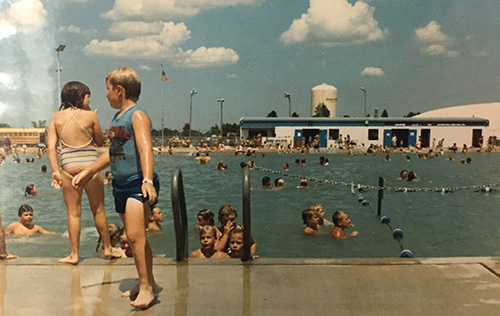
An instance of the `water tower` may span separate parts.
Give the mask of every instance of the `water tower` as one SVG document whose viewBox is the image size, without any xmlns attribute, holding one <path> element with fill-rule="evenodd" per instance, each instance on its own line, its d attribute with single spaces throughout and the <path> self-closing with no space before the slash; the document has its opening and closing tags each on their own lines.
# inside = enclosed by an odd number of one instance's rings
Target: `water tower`
<svg viewBox="0 0 500 316">
<path fill-rule="evenodd" d="M 320 104 L 324 104 L 330 112 L 330 117 L 336 117 L 337 99 L 338 90 L 333 86 L 323 83 L 323 84 L 316 86 L 311 89 L 311 116 L 314 116 L 316 107 Z"/>
</svg>

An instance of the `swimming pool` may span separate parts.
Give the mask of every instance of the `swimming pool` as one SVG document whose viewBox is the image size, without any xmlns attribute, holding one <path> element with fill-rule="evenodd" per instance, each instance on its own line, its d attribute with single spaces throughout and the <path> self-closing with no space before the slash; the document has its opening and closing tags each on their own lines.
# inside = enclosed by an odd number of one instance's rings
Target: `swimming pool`
<svg viewBox="0 0 500 316">
<path fill-rule="evenodd" d="M 416 257 L 469 256 L 500 256 L 500 229 L 496 226 L 500 219 L 500 191 L 477 192 L 469 186 L 499 183 L 500 154 L 456 154 L 451 162 L 443 156 L 427 160 L 417 159 L 416 154 L 410 154 L 411 160 L 407 162 L 404 155 L 393 154 L 388 162 L 383 154 L 350 156 L 343 154 L 288 154 L 268 153 L 254 158 L 255 165 L 280 172 L 285 161 L 290 165 L 290 174 L 311 178 L 377 186 L 379 177 L 385 177 L 386 186 L 411 189 L 422 188 L 459 188 L 452 193 L 385 191 L 381 214 L 391 218 L 391 228 L 399 228 L 405 233 L 400 245 L 393 237 L 391 229 L 381 223 L 376 215 L 377 190 L 366 190 L 360 194 L 371 204 L 364 207 L 358 200 L 358 192 L 353 194 L 350 187 L 336 184 L 310 181 L 308 190 L 295 189 L 300 180 L 294 178 L 257 170 L 251 171 L 251 185 L 252 233 L 258 243 L 258 254 L 262 257 L 290 258 L 295 257 L 321 258 L 348 257 L 399 257 L 402 247 L 411 250 Z M 170 183 L 173 168 L 179 167 L 183 174 L 189 225 L 189 251 L 199 248 L 196 229 L 196 213 L 206 207 L 216 213 L 222 204 L 233 204 L 239 212 L 241 222 L 242 195 L 241 191 L 242 173 L 239 163 L 249 161 L 249 156 L 213 152 L 211 164 L 201 166 L 191 157 L 181 154 L 155 156 L 156 170 L 161 179 L 159 206 L 164 213 L 163 232 L 149 237 L 154 252 L 172 258 L 176 254 L 170 196 Z M 49 165 L 46 156 L 30 164 L 23 158 L 33 156 L 20 154 L 22 163 L 14 164 L 9 156 L 0 169 L 0 209 L 4 226 L 17 220 L 17 210 L 22 203 L 30 204 L 35 210 L 34 223 L 58 234 L 54 235 L 27 237 L 7 237 L 8 251 L 24 257 L 63 257 L 69 253 L 66 211 L 61 192 L 50 187 L 50 173 L 44 174 L 40 171 L 43 164 Z M 318 203 L 324 206 L 328 220 L 335 210 L 347 210 L 360 236 L 346 240 L 334 240 L 328 236 L 330 228 L 323 229 L 323 233 L 315 236 L 304 236 L 300 211 Z M 84 196 L 82 216 L 81 257 L 93 257 L 98 236 Z M 281 190 L 265 190 L 260 187 L 261 178 L 267 175 L 273 180 L 277 177 L 285 178 L 285 188 Z M 107 186 L 105 200 L 108 222 L 121 224 L 118 215 L 114 212 L 111 188 Z M 400 169 L 414 170 L 420 178 L 419 182 L 410 183 L 398 180 Z M 33 183 L 40 189 L 37 197 L 24 197 L 24 189 L 28 183 Z M 225 171 L 215 171 L 216 162 L 222 159 L 230 167 Z M 320 155 L 328 157 L 330 166 L 318 165 Z M 298 166 L 293 163 L 297 158 L 306 159 L 306 166 Z M 462 165 L 457 162 L 470 156 L 473 163 Z"/>
</svg>

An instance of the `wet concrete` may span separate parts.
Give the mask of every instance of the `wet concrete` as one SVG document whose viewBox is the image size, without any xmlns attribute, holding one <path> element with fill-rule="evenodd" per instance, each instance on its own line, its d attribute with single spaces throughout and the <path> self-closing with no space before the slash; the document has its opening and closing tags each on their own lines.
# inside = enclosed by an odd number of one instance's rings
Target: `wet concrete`
<svg viewBox="0 0 500 316">
<path fill-rule="evenodd" d="M 77 266 L 62 265 L 52 258 L 24 258 L 0 263 L 0 307 L 1 315 L 150 315 L 288 315 L 472 315 L 500 315 L 500 258 L 478 257 L 468 258 L 398 259 L 258 259 L 250 263 L 227 259 L 193 259 L 180 263 L 164 258 L 154 258 L 154 272 L 157 282 L 162 288 L 157 295 L 158 302 L 147 310 L 138 310 L 129 305 L 130 301 L 120 294 L 137 283 L 137 274 L 132 259 L 107 260 L 94 258 L 84 260 Z"/>
</svg>

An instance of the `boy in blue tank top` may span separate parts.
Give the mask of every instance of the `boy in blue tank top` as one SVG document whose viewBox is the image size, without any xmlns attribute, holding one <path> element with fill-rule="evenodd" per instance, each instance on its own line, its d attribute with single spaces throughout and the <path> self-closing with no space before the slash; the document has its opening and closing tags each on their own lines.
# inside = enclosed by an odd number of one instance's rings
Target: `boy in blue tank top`
<svg viewBox="0 0 500 316">
<path fill-rule="evenodd" d="M 107 97 L 111 107 L 120 111 L 113 118 L 108 134 L 111 144 L 108 152 L 103 154 L 89 167 L 73 178 L 73 186 L 77 188 L 82 186 L 96 173 L 110 166 L 114 177 L 112 183 L 116 210 L 123 221 L 139 277 L 139 284 L 121 295 L 135 297 L 131 305 L 138 308 L 148 308 L 154 301 L 154 290 L 158 287 L 153 277 L 152 258 L 152 250 L 146 238 L 145 230 L 151 213 L 151 208 L 157 201 L 157 193 L 159 189 L 159 182 L 158 177 L 154 172 L 154 166 L 151 136 L 151 122 L 149 117 L 137 104 L 141 90 L 140 78 L 132 68 L 122 67 L 111 72 L 106 79 Z"/>
</svg>

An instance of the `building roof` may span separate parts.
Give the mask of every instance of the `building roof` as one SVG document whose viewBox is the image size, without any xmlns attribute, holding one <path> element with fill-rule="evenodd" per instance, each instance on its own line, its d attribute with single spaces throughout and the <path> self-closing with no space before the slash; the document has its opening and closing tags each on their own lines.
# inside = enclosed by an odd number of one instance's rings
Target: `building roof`
<svg viewBox="0 0 500 316">
<path fill-rule="evenodd" d="M 262 118 L 254 117 L 242 117 L 240 120 L 240 127 L 263 127 L 286 126 L 375 126 L 396 126 L 400 127 L 409 126 L 488 126 L 490 122 L 486 119 L 477 117 L 392 117 L 375 118 L 369 117 L 349 117 L 339 118 L 335 117 L 331 118 L 321 117 L 287 117 L 283 118 L 271 117 Z"/>
<path fill-rule="evenodd" d="M 466 118 L 466 117 L 470 118 L 481 117 L 487 119 L 489 122 L 489 129 L 493 131 L 494 134 L 497 130 L 500 134 L 500 102 L 496 102 L 494 103 L 488 103 L 465 105 L 456 106 L 438 109 L 419 114 L 414 118 L 427 118 L 432 117 L 447 118 L 460 116 Z"/>
</svg>

